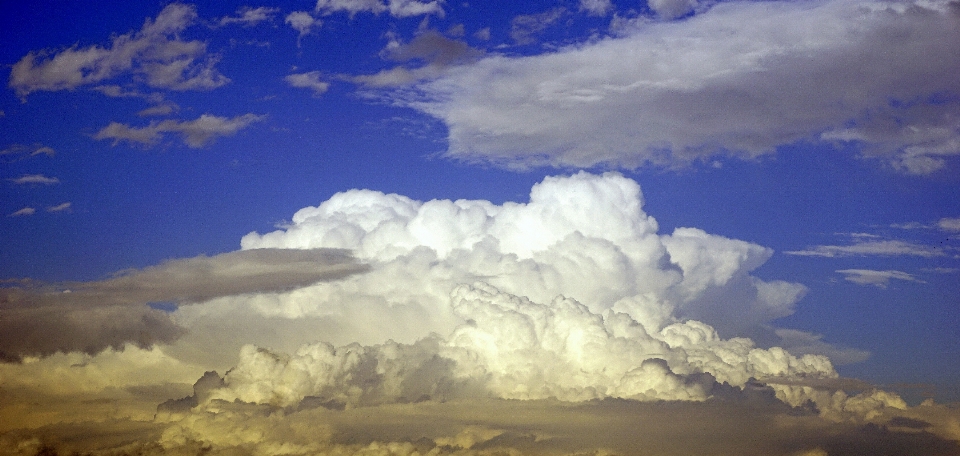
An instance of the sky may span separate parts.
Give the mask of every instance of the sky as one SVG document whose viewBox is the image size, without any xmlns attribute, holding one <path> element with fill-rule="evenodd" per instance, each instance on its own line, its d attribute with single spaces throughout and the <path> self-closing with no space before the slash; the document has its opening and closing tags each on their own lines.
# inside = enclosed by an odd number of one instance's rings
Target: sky
<svg viewBox="0 0 960 456">
<path fill-rule="evenodd" d="M 960 454 L 960 78 L 960 3 L 947 1 L 824 1 L 574 0 L 503 1 L 343 0 L 245 2 L 38 2 L 0 2 L 0 63 L 5 81 L 0 104 L 0 452 L 15 454 L 503 454 Z"/>
</svg>

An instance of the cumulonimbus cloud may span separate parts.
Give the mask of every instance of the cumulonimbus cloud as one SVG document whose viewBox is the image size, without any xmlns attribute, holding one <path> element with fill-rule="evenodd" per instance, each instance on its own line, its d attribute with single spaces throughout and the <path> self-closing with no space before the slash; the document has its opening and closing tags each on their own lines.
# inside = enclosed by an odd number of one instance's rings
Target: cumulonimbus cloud
<svg viewBox="0 0 960 456">
<path fill-rule="evenodd" d="M 944 160 L 959 154 L 960 82 L 952 76 L 960 69 L 960 56 L 954 51 L 960 35 L 955 4 L 946 1 L 906 3 L 830 1 L 813 3 L 779 2 L 721 2 L 680 22 L 640 21 L 619 31 L 621 35 L 534 56 L 491 56 L 470 64 L 454 67 L 433 79 L 415 84 L 416 91 L 395 92 L 397 100 L 441 120 L 448 126 L 448 158 L 520 168 L 540 166 L 581 167 L 604 165 L 632 168 L 648 164 L 678 166 L 717 155 L 754 157 L 802 140 L 858 143 L 865 155 L 879 157 L 906 172 L 925 175 L 944 166 Z M 665 7 L 693 2 L 661 2 Z"/>
</svg>

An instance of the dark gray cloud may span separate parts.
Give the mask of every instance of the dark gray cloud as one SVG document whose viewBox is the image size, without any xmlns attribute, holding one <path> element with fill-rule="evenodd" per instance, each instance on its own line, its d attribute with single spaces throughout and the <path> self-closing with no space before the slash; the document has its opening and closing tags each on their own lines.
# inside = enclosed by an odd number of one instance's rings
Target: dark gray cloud
<svg viewBox="0 0 960 456">
<path fill-rule="evenodd" d="M 150 307 L 149 303 L 162 302 L 190 303 L 239 294 L 276 292 L 309 285 L 320 281 L 335 280 L 368 269 L 344 251 L 331 249 L 298 250 L 276 249 L 255 249 L 217 255 L 172 260 L 144 269 L 123 271 L 114 277 L 100 281 L 67 283 L 55 285 L 35 283 L 29 280 L 12 282 L 13 286 L 0 288 L 0 357 L 7 361 L 18 360 L 25 356 L 42 356 L 60 352 L 81 351 L 93 354 L 108 347 L 119 348 L 128 342 L 144 347 L 157 343 L 169 343 L 181 336 L 184 330 L 173 321 L 169 313 Z"/>
</svg>

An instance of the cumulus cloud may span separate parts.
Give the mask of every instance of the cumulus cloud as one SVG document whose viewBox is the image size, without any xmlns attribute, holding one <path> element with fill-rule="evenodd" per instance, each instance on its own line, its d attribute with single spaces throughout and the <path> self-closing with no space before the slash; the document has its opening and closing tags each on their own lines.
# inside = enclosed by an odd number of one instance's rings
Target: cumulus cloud
<svg viewBox="0 0 960 456">
<path fill-rule="evenodd" d="M 121 348 L 129 342 L 144 348 L 157 343 L 169 343 L 181 336 L 185 330 L 173 321 L 170 313 L 147 306 L 152 302 L 173 302 L 185 304 L 224 296 L 277 291 L 304 286 L 323 280 L 335 280 L 367 269 L 343 252 L 327 250 L 288 250 L 263 249 L 168 261 L 160 265 L 138 270 L 125 271 L 116 277 L 100 281 L 53 285 L 25 282 L 0 289 L 0 356 L 5 360 L 18 360 L 25 356 L 44 356 L 59 352 L 81 351 L 92 354 L 110 347 Z"/>
<path fill-rule="evenodd" d="M 684 15 L 694 10 L 698 4 L 698 0 L 650 0 L 648 4 L 657 14 L 666 19 L 673 19 Z"/>
<path fill-rule="evenodd" d="M 41 174 L 33 174 L 29 175 L 24 175 L 18 178 L 14 178 L 8 179 L 15 184 L 19 185 L 30 184 L 34 184 L 51 185 L 56 184 L 60 182 L 58 178 L 53 177 L 49 177 Z"/>
<path fill-rule="evenodd" d="M 177 90 L 208 90 L 227 84 L 230 80 L 216 70 L 217 57 L 207 54 L 206 44 L 200 41 L 183 41 L 177 36 L 196 21 L 197 15 L 194 6 L 174 3 L 165 7 L 154 20 L 147 19 L 139 31 L 116 36 L 109 47 L 93 46 L 79 49 L 75 47 L 51 54 L 47 51 L 30 52 L 14 65 L 10 74 L 9 85 L 22 98 L 36 91 L 53 91 L 66 90 L 116 79 L 122 76 L 131 75 L 138 77 L 149 87 Z"/>
<path fill-rule="evenodd" d="M 893 279 L 922 283 L 927 283 L 917 278 L 911 274 L 905 272 L 894 270 L 881 270 L 849 269 L 835 271 L 844 275 L 845 280 L 861 285 L 872 285 L 881 288 L 886 288 L 892 278 Z"/>
<path fill-rule="evenodd" d="M 946 255 L 941 249 L 919 244 L 898 240 L 866 240 L 858 239 L 854 244 L 842 246 L 834 245 L 819 245 L 804 250 L 783 252 L 790 255 L 832 257 L 857 256 L 914 256 L 930 258 Z"/>
<path fill-rule="evenodd" d="M 322 25 L 322 21 L 314 18 L 309 12 L 301 11 L 296 11 L 287 15 L 284 21 L 299 33 L 298 39 L 310 34 L 314 28 L 320 27 Z"/>
<path fill-rule="evenodd" d="M 167 133 L 179 133 L 186 146 L 193 148 L 202 148 L 217 138 L 225 136 L 231 136 L 255 122 L 262 120 L 265 117 L 249 113 L 231 118 L 203 114 L 199 118 L 189 121 L 165 120 L 158 122 L 152 122 L 146 127 L 136 127 L 116 122 L 112 122 L 95 134 L 94 138 L 99 140 L 112 139 L 114 146 L 123 141 L 141 144 L 148 147 L 154 145 Z"/>
<path fill-rule="evenodd" d="M 322 73 L 319 70 L 310 72 L 288 75 L 284 78 L 287 83 L 293 87 L 312 89 L 315 97 L 321 95 L 327 91 L 329 87 L 329 83 L 321 80 Z"/>
<path fill-rule="evenodd" d="M 945 2 L 896 3 L 829 1 L 812 4 L 791 2 L 721 2 L 685 20 L 670 22 L 641 21 L 620 31 L 621 35 L 534 56 L 491 56 L 451 70 L 438 79 L 417 83 L 415 99 L 406 90 L 393 93 L 396 99 L 443 121 L 448 126 L 448 158 L 520 168 L 539 166 L 582 167 L 601 165 L 632 168 L 647 164 L 679 166 L 722 153 L 745 158 L 771 153 L 779 146 L 803 140 L 856 141 L 865 155 L 896 163 L 909 163 L 916 172 L 934 171 L 939 160 L 957 156 L 960 81 L 950 76 L 960 65 L 953 43 L 960 42 L 955 7 Z M 515 38 L 525 42 L 549 20 L 526 20 L 516 29 Z M 685 2 L 661 2 L 675 6 Z"/>
<path fill-rule="evenodd" d="M 279 12 L 279 8 L 261 7 L 255 8 L 247 7 L 243 7 L 238 9 L 235 16 L 227 16 L 220 19 L 219 25 L 239 24 L 248 27 L 254 26 L 262 22 L 272 20 L 274 15 Z"/>
</svg>

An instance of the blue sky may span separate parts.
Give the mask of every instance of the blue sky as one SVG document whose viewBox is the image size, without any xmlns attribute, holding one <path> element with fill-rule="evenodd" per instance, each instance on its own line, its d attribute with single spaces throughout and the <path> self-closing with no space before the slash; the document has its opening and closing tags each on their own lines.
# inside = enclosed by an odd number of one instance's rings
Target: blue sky
<svg viewBox="0 0 960 456">
<path fill-rule="evenodd" d="M 350 271 L 351 277 L 386 273 L 384 289 L 403 288 L 402 262 L 416 276 L 414 238 L 471 283 L 480 269 L 470 269 L 446 251 L 458 248 L 481 253 L 491 244 L 455 244 L 422 238 L 403 205 L 349 192 L 352 188 L 399 195 L 417 201 L 483 201 L 492 227 L 498 220 L 535 238 L 552 239 L 559 222 L 505 222 L 510 202 L 529 203 L 531 188 L 596 193 L 573 230 L 599 243 L 610 243 L 629 256 L 640 245 L 587 228 L 619 215 L 601 208 L 611 190 L 639 185 L 642 205 L 623 219 L 652 224 L 668 254 L 660 275 L 679 267 L 684 279 L 673 288 L 656 289 L 654 302 L 670 303 L 669 323 L 698 319 L 714 327 L 722 339 L 749 337 L 761 348 L 784 347 L 793 354 L 827 356 L 840 376 L 859 379 L 907 397 L 912 404 L 929 395 L 940 401 L 960 401 L 960 38 L 955 2 L 610 0 L 495 2 L 328 0 L 271 2 L 5 2 L 0 6 L 6 88 L 0 93 L 0 279 L 4 280 L 10 321 L 30 321 L 13 294 L 43 301 L 50 288 L 94 290 L 156 320 L 164 330 L 144 339 L 105 334 L 103 342 L 4 343 L 5 359 L 153 345 L 178 364 L 184 375 L 169 384 L 214 367 L 222 372 L 244 356 L 235 354 L 241 342 L 290 351 L 341 319 L 274 321 L 276 334 L 236 341 L 220 366 L 199 355 L 220 332 L 256 327 L 259 318 L 278 318 L 248 296 L 276 295 L 280 303 L 295 297 L 308 283 L 262 282 L 229 294 L 189 292 L 130 296 L 109 284 L 211 259 L 214 270 L 251 248 L 348 248 L 353 259 L 374 272 Z M 329 343 L 408 343 L 458 326 L 447 303 L 436 309 L 409 297 L 433 322 L 401 331 L 333 331 Z M 488 279 L 501 290 L 546 305 L 538 296 L 571 294 L 598 314 L 630 306 L 580 294 L 592 289 L 561 286 L 528 292 L 504 277 Z M 266 313 L 198 336 L 210 322 L 202 317 L 237 306 Z M 327 237 L 336 204 L 355 208 L 357 239 Z M 499 247 L 489 251 L 523 260 L 526 250 L 506 248 L 512 235 L 489 228 Z M 362 220 L 384 216 L 413 235 L 367 227 Z M 454 284 L 440 280 L 408 286 L 447 296 Z M 705 233 L 695 253 L 677 228 L 696 228 Z M 633 256 L 630 268 L 596 275 L 597 288 L 605 278 L 644 270 Z M 439 231 L 463 222 L 442 221 L 440 215 L 420 213 Z M 528 252 L 541 268 L 564 268 L 542 254 Z M 86 310 L 94 300 L 56 303 Z M 757 304 L 720 302 L 748 294 Z M 550 187 L 547 176 L 577 176 Z M 724 261 L 737 263 L 733 275 L 723 276 Z M 714 280 L 694 294 L 692 282 Z M 647 309 L 627 313 L 643 323 Z"/>
</svg>

